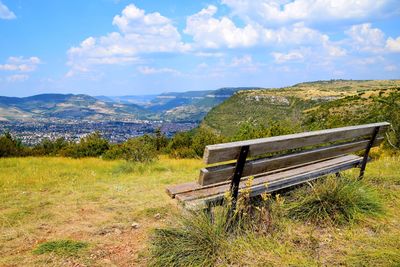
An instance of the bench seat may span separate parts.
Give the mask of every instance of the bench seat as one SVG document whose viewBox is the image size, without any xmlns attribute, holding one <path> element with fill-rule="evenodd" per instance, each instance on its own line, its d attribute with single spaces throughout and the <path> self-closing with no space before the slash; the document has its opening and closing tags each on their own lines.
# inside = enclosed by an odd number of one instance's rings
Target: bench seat
<svg viewBox="0 0 400 267">
<path fill-rule="evenodd" d="M 356 167 L 362 162 L 363 158 L 355 155 L 345 155 L 339 157 L 331 158 L 291 167 L 272 171 L 255 176 L 251 188 L 250 196 L 255 196 L 265 192 L 269 193 L 316 179 L 321 176 L 342 171 Z M 225 182 L 208 186 L 200 186 L 198 183 L 194 182 L 173 186 L 167 187 L 167 191 L 170 196 L 175 198 L 181 202 L 186 209 L 204 209 L 210 204 L 215 203 L 222 200 L 230 188 L 230 182 Z M 246 183 L 241 182 L 239 188 L 242 189 L 246 188 Z M 245 176 L 242 180 L 246 180 Z"/>
</svg>

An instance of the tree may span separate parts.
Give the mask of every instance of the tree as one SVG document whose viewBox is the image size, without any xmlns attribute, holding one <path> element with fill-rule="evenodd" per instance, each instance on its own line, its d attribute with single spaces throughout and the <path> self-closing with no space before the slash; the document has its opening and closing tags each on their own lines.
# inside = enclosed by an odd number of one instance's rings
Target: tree
<svg viewBox="0 0 400 267">
<path fill-rule="evenodd" d="M 22 144 L 19 140 L 13 138 L 11 134 L 7 131 L 0 137 L 0 157 L 4 157 L 23 156 L 24 154 L 24 150 Z"/>
</svg>

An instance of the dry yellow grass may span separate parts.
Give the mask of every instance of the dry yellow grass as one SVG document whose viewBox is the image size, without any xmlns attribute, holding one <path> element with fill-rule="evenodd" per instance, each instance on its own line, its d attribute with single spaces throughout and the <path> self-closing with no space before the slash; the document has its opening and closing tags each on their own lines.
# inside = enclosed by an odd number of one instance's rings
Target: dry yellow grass
<svg viewBox="0 0 400 267">
<path fill-rule="evenodd" d="M 203 163 L 199 160 L 179 160 L 163 157 L 157 162 L 145 165 L 128 165 L 122 161 L 105 161 L 100 159 L 34 158 L 22 158 L 0 159 L 0 266 L 145 266 L 150 255 L 147 251 L 149 235 L 154 228 L 165 225 L 167 221 L 173 221 L 173 213 L 178 210 L 176 202 L 168 197 L 164 192 L 166 185 L 195 180 Z M 273 238 L 256 235 L 250 238 L 238 239 L 233 243 L 227 242 L 224 257 L 224 263 L 231 262 L 247 266 L 283 265 L 347 265 L 394 266 L 400 263 L 400 220 L 398 210 L 400 203 L 400 157 L 388 157 L 369 163 L 365 180 L 380 191 L 384 202 L 385 215 L 377 218 L 362 218 L 361 222 L 353 225 L 328 228 L 289 220 L 284 223 L 285 229 Z M 48 254 L 37 255 L 32 252 L 40 243 L 56 240 L 73 240 L 85 242 L 89 245 L 87 249 L 72 257 Z M 141 226 L 137 229 L 131 228 L 132 222 L 138 222 Z M 356 170 L 347 174 L 356 176 Z M 154 218 L 158 212 L 161 218 Z"/>
<path fill-rule="evenodd" d="M 0 225 L 1 229 L 0 244 L 0 266 L 57 266 L 64 264 L 73 266 L 77 263 L 90 266 L 94 265 L 107 266 L 111 263 L 121 266 L 130 266 L 143 263 L 139 252 L 145 248 L 149 230 L 160 224 L 170 215 L 170 211 L 176 208 L 176 203 L 165 194 L 165 185 L 172 183 L 193 180 L 202 164 L 199 160 L 177 160 L 164 157 L 158 162 L 147 165 L 130 165 L 122 161 L 106 161 L 99 159 L 35 158 L 22 158 L 0 159 Z M 39 243 L 61 239 L 70 239 L 88 242 L 90 246 L 88 252 L 76 258 L 62 258 L 51 255 L 35 255 L 31 252 Z M 135 231 L 131 229 L 132 222 L 138 222 L 141 227 Z M 161 214 L 161 219 L 153 218 L 156 213 Z"/>
</svg>

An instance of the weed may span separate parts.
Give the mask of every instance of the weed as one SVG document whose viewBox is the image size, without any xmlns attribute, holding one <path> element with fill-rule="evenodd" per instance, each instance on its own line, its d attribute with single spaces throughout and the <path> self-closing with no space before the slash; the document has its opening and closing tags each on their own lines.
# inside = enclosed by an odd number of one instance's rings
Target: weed
<svg viewBox="0 0 400 267">
<path fill-rule="evenodd" d="M 56 241 L 51 241 L 40 244 L 33 252 L 34 254 L 38 254 L 53 253 L 60 256 L 76 256 L 84 249 L 88 247 L 88 244 L 83 242 L 76 241 L 70 240 L 58 240 Z"/>
<path fill-rule="evenodd" d="M 330 176 L 325 179 L 319 180 L 307 187 L 303 187 L 293 192 L 289 197 L 292 201 L 288 205 L 288 213 L 290 217 L 307 221 L 312 221 L 318 223 L 325 223 L 342 224 L 354 221 L 360 214 L 375 215 L 383 213 L 382 203 L 376 191 L 362 181 L 357 180 L 344 177 L 338 179 L 332 176 Z"/>
</svg>

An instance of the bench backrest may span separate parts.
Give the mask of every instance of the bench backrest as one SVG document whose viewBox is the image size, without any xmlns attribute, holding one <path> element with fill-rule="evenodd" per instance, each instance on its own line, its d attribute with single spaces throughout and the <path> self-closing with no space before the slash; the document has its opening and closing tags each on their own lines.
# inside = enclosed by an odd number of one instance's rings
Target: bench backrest
<svg viewBox="0 0 400 267">
<path fill-rule="evenodd" d="M 244 166 L 242 177 L 255 175 L 275 170 L 334 157 L 366 149 L 369 145 L 372 137 L 377 130 L 377 136 L 371 146 L 378 146 L 383 140 L 383 135 L 388 128 L 390 124 L 386 122 L 346 127 L 315 131 L 280 136 L 219 144 L 206 146 L 204 154 L 204 163 L 209 164 L 221 163 L 220 165 L 208 167 L 201 169 L 198 183 L 203 186 L 223 182 L 231 179 L 235 170 L 236 163 L 226 163 L 226 161 L 237 160 L 241 151 L 242 147 L 248 147 L 248 152 L 247 157 L 255 157 L 269 153 L 277 153 L 278 155 L 257 159 L 247 160 Z M 294 149 L 306 149 L 299 152 L 287 152 Z M 308 150 L 307 147 L 315 147 Z"/>
</svg>

